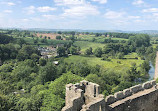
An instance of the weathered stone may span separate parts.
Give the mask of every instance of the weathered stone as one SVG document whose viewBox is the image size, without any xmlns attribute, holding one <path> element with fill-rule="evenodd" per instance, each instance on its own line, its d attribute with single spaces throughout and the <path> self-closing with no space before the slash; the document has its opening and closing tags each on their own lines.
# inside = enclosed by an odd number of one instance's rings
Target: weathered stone
<svg viewBox="0 0 158 111">
<path fill-rule="evenodd" d="M 133 94 L 138 92 L 142 90 L 143 90 L 142 85 L 138 85 L 131 87 L 130 90 Z"/>
<path fill-rule="evenodd" d="M 124 93 L 125 97 L 131 96 L 132 95 L 132 91 L 131 93 L 130 89 L 127 89 L 123 90 L 123 95 Z"/>
<path fill-rule="evenodd" d="M 142 87 L 145 89 L 148 89 L 152 87 L 151 82 L 145 82 L 147 83 L 143 83 Z"/>
<path fill-rule="evenodd" d="M 65 107 L 61 110 L 64 111 L 154 111 L 158 109 L 158 99 L 157 101 L 158 95 L 158 90 L 155 81 L 151 81 L 147 82 L 142 85 L 140 85 L 140 84 L 116 93 L 113 95 L 107 96 L 105 100 L 104 97 L 104 96 L 98 93 L 99 87 L 97 84 L 85 81 L 82 81 L 80 85 L 78 84 L 72 84 L 66 85 L 66 96 Z M 156 88 L 152 87 L 155 86 Z"/>
<path fill-rule="evenodd" d="M 108 105 L 113 103 L 117 100 L 116 99 L 114 95 L 111 95 L 107 96 L 105 100 Z"/>
<path fill-rule="evenodd" d="M 155 86 L 156 85 L 156 81 L 155 80 L 151 80 L 153 81 L 150 81 L 152 86 Z"/>
<path fill-rule="evenodd" d="M 119 100 L 125 98 L 125 94 L 124 96 L 123 91 L 120 91 L 116 93 L 115 92 L 114 97 L 117 99 L 115 100 Z"/>
</svg>

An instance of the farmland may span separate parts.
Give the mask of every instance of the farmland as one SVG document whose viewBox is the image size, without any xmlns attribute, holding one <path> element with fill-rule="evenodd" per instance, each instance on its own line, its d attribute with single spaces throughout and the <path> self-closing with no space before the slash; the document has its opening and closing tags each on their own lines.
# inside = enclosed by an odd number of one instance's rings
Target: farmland
<svg viewBox="0 0 158 111">
<path fill-rule="evenodd" d="M 97 64 L 101 66 L 105 69 L 111 69 L 111 68 L 115 70 L 122 70 L 126 71 L 127 70 L 131 67 L 132 63 L 136 63 L 138 67 L 139 66 L 143 63 L 144 60 L 141 60 L 139 56 L 135 53 L 130 53 L 130 54 L 125 56 L 124 59 L 111 59 L 111 61 L 104 61 L 100 59 L 102 58 L 98 58 L 94 56 L 89 56 L 89 57 L 74 55 L 69 57 L 65 59 L 65 61 L 71 63 L 71 62 L 74 63 L 85 61 L 90 65 L 93 66 L 97 65 Z M 139 59 L 134 59 L 137 57 Z M 121 62 L 118 62 L 119 61 Z"/>
</svg>

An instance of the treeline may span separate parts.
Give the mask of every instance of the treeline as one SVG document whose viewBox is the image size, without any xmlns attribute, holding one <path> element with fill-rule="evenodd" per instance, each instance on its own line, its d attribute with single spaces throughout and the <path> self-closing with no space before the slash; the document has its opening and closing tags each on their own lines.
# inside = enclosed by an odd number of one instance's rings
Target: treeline
<svg viewBox="0 0 158 111">
<path fill-rule="evenodd" d="M 88 65 L 87 62 L 83 61 L 76 63 L 67 63 L 59 59 L 59 65 L 54 65 L 53 61 L 57 60 L 52 58 L 48 60 L 40 59 L 38 63 L 32 59 L 25 59 L 24 61 L 18 62 L 16 60 L 8 61 L 0 67 L 0 97 L 2 102 L 0 102 L 0 110 L 5 111 L 13 110 L 16 111 L 55 111 L 60 111 L 64 105 L 65 101 L 65 85 L 69 83 L 74 83 L 78 82 L 83 79 L 100 84 L 101 88 L 101 92 L 106 96 L 113 93 L 144 81 L 147 79 L 145 71 L 149 71 L 148 62 L 144 62 L 141 66 L 137 66 L 133 63 L 131 68 L 127 72 L 123 71 L 117 72 L 111 69 L 103 69 L 100 65 L 92 66 Z"/>
<path fill-rule="evenodd" d="M 7 34 L 0 33 L 0 44 L 7 44 L 12 41 L 13 41 L 13 37 L 11 36 L 5 35 Z"/>
<path fill-rule="evenodd" d="M 137 52 L 138 54 L 142 53 L 142 55 L 147 51 L 149 50 L 147 49 L 150 45 L 150 40 L 149 36 L 145 35 L 137 35 L 135 36 L 131 36 L 128 41 L 129 42 L 127 42 L 123 44 L 113 44 L 113 43 L 105 45 L 103 48 L 97 47 L 99 48 L 97 48 L 93 51 L 92 47 L 91 47 L 85 51 L 85 55 L 93 55 L 93 54 L 97 57 L 103 57 L 103 60 L 109 60 L 108 58 L 110 57 L 115 58 L 115 57 L 119 59 L 121 59 L 126 55 L 129 53 L 133 52 Z M 143 46 L 143 50 L 142 48 Z M 142 52 L 143 51 L 145 52 Z"/>
</svg>

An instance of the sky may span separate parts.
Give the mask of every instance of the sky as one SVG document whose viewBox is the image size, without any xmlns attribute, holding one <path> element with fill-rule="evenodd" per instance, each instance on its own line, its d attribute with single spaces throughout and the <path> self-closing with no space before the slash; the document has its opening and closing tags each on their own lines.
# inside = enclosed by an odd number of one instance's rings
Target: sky
<svg viewBox="0 0 158 111">
<path fill-rule="evenodd" d="M 35 28 L 56 29 L 71 29 L 94 30 L 122 30 L 127 31 L 150 30 L 158 30 L 158 0 L 0 0 L 0 28 L 21 28 L 25 29 L 30 28 Z"/>
</svg>

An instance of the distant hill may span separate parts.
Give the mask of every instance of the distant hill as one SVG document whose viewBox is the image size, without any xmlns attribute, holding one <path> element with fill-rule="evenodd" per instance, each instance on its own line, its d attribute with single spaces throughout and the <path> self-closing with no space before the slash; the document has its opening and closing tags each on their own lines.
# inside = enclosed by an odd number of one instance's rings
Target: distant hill
<svg viewBox="0 0 158 111">
<path fill-rule="evenodd" d="M 86 32 L 101 33 L 110 32 L 125 33 L 140 33 L 153 35 L 157 35 L 158 34 L 158 30 L 148 30 L 134 31 L 129 31 L 115 30 L 89 30 L 75 29 L 52 29 L 38 28 L 0 28 L 3 29 L 8 29 L 12 30 L 15 29 L 22 30 L 37 31 L 48 31 L 52 32 L 63 31 L 71 31 L 82 32 Z"/>
</svg>

